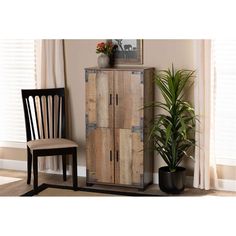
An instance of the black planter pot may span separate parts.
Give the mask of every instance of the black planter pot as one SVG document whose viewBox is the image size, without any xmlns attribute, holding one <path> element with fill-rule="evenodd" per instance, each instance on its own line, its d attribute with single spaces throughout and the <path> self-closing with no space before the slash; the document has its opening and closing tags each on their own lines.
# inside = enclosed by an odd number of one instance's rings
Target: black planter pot
<svg viewBox="0 0 236 236">
<path fill-rule="evenodd" d="M 180 193 L 184 190 L 185 186 L 185 175 L 186 169 L 182 167 L 177 167 L 177 168 L 175 172 L 170 172 L 168 166 L 164 166 L 164 167 L 159 168 L 159 186 L 162 191 L 167 193 L 176 194 Z"/>
</svg>

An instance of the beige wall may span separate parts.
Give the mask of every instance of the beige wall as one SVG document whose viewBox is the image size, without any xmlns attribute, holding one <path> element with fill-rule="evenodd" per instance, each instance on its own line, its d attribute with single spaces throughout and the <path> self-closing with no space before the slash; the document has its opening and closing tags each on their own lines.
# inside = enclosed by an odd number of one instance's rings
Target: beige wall
<svg viewBox="0 0 236 236">
<path fill-rule="evenodd" d="M 151 66 L 157 69 L 166 69 L 171 67 L 172 63 L 177 68 L 194 69 L 194 63 L 193 44 L 193 40 L 144 40 L 144 66 Z M 154 172 L 158 172 L 158 168 L 163 165 L 165 165 L 164 161 L 157 155 L 155 155 Z M 184 164 L 187 166 L 189 172 L 188 174 L 192 175 L 193 171 L 193 162 L 190 160 L 186 160 Z M 161 96 L 158 90 L 159 89 L 155 89 L 155 96 L 156 100 L 160 100 Z M 193 96 L 190 96 L 190 100 L 193 100 Z"/>
<path fill-rule="evenodd" d="M 70 136 L 80 144 L 79 161 L 81 165 L 85 165 L 85 85 L 84 68 L 98 65 L 97 64 L 97 56 L 95 52 L 96 45 L 100 40 L 65 40 L 67 80 L 67 87 L 69 91 L 69 95 L 70 121 L 71 119 L 70 128 L 71 131 Z M 178 68 L 194 69 L 193 60 L 193 40 L 144 40 L 143 45 L 144 59 L 143 57 L 144 62 L 143 66 L 155 67 L 157 69 L 165 69 L 171 66 L 172 62 Z M 161 159 L 156 157 L 155 160 L 155 172 L 157 171 L 159 166 L 162 165 Z M 193 165 L 191 162 L 187 163 L 189 169 L 193 169 Z M 159 93 L 155 93 L 157 94 L 156 98 L 159 99 Z"/>
</svg>

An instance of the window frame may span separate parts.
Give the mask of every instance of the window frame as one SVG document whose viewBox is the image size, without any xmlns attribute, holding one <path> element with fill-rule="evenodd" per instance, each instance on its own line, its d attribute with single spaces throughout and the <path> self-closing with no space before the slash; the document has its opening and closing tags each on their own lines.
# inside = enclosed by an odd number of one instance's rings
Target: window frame
<svg viewBox="0 0 236 236">
<path fill-rule="evenodd" d="M 231 158 L 233 157 L 217 157 L 215 152 L 214 150 L 215 156 L 215 161 L 217 165 L 234 166 L 236 166 L 236 154 L 235 152 L 235 157 Z M 214 47 L 215 41 L 217 40 L 212 40 L 212 56 L 214 73 L 213 75 L 215 80 L 217 76 L 216 71 L 216 59 L 215 55 L 216 51 Z M 214 96 L 216 96 L 215 92 L 217 91 L 214 91 Z M 214 115 L 216 118 L 216 115 L 214 111 Z M 214 99 L 214 103 L 216 102 Z M 214 129 L 215 130 L 216 130 L 215 126 Z M 216 137 L 215 135 L 214 139 Z M 217 84 L 217 81 L 216 82 Z"/>
<path fill-rule="evenodd" d="M 34 70 L 34 76 L 33 74 L 34 81 L 29 82 L 29 84 L 34 84 L 34 88 L 38 87 L 37 86 L 37 64 L 36 66 L 37 58 L 37 40 L 27 39 L 8 39 L 10 44 L 12 40 L 14 44 L 14 40 L 15 42 L 16 40 L 15 44 L 20 43 L 27 43 L 27 41 L 31 41 L 28 43 L 31 44 L 30 50 L 34 49 L 34 54 L 33 56 L 34 60 L 33 62 L 31 61 L 34 65 L 35 66 L 31 68 Z M 0 140 L 0 148 L 15 148 L 26 149 L 27 145 L 26 144 L 26 137 L 24 141 L 23 142 L 22 135 L 18 136 L 19 137 L 20 137 L 18 141 L 17 139 L 17 135 L 14 141 L 13 138 L 6 138 L 6 140 L 4 140 L 4 132 L 3 130 L 3 135 Z M 22 128 L 20 125 L 19 128 L 21 127 L 24 131 L 21 133 L 25 132 L 25 128 L 24 117 L 22 120 Z M 7 45 L 8 43 L 7 39 L 2 39 L 3 41 L 3 46 L 6 41 Z M 27 51 L 27 46 L 23 48 L 26 49 L 26 53 Z M 17 54 L 18 53 L 16 49 L 16 56 Z M 9 50 L 11 50 L 11 47 L 9 47 Z M 23 110 L 23 104 L 22 106 L 22 112 Z M 15 46 L 13 43 L 13 48 Z M 18 43 L 17 40 L 18 40 L 20 41 Z M 33 49 L 32 46 L 32 42 L 33 44 Z M 18 97 L 21 99 L 21 96 Z M 24 112 L 21 113 L 24 115 Z M 4 50 L 5 50 L 4 46 L 3 49 Z M 3 85 L 4 87 L 4 83 L 3 81 Z M 8 50 L 8 48 L 5 49 Z M 25 55 L 23 54 L 22 54 L 23 56 Z M 4 109 L 3 112 L 5 112 Z M 30 54 L 25 54 L 28 55 Z M 4 56 L 3 59 L 4 61 Z M 22 138 L 22 142 L 21 140 Z"/>
</svg>

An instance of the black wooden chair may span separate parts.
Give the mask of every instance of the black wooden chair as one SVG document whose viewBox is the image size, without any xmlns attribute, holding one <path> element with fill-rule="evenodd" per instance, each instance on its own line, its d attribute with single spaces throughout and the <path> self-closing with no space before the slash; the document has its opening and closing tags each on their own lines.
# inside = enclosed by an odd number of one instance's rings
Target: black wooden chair
<svg viewBox="0 0 236 236">
<path fill-rule="evenodd" d="M 66 154 L 72 154 L 72 167 L 73 185 L 73 189 L 76 190 L 78 185 L 77 178 L 77 144 L 71 140 L 65 139 L 66 132 L 65 125 L 65 97 L 64 88 L 57 88 L 55 89 L 44 89 L 22 90 L 23 109 L 24 109 L 26 131 L 27 143 L 27 184 L 30 184 L 31 180 L 32 159 L 33 161 L 33 174 L 34 178 L 33 185 L 34 190 L 38 191 L 38 157 L 43 156 L 62 155 L 63 176 L 63 180 L 66 181 Z"/>
</svg>

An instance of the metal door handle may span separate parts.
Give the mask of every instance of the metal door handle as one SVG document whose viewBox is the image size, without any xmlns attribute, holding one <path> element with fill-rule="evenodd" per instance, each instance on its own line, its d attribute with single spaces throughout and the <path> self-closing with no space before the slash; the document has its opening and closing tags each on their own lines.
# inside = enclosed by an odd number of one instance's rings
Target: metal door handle
<svg viewBox="0 0 236 236">
<path fill-rule="evenodd" d="M 110 94 L 109 106 L 110 105 L 112 105 L 112 94 Z"/>
<path fill-rule="evenodd" d="M 117 93 L 116 95 L 116 105 L 120 104 L 119 103 L 119 98 Z"/>
<path fill-rule="evenodd" d="M 118 163 L 119 159 L 119 151 L 117 149 L 116 154 L 116 160 Z"/>
<path fill-rule="evenodd" d="M 112 161 L 112 150 L 110 150 L 110 161 Z"/>
</svg>

